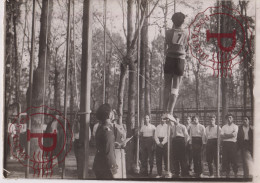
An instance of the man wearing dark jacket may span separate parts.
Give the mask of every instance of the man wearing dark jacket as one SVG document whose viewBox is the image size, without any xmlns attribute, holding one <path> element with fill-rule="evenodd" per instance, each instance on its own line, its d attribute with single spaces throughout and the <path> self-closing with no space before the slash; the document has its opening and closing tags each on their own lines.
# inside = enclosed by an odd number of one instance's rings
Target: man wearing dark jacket
<svg viewBox="0 0 260 183">
<path fill-rule="evenodd" d="M 251 126 L 249 124 L 249 118 L 248 116 L 244 116 L 243 119 L 243 125 L 240 126 L 238 131 L 238 135 L 237 139 L 238 149 L 241 150 L 241 154 L 242 158 L 243 166 L 244 177 L 249 177 L 250 173 L 253 173 L 249 170 L 252 166 L 253 148 L 253 130 Z"/>
<path fill-rule="evenodd" d="M 115 178 L 114 176 L 117 172 L 118 167 L 116 163 L 115 150 L 115 139 L 114 132 L 112 126 L 111 120 L 112 116 L 113 115 L 112 110 L 109 104 L 102 104 L 98 109 L 96 113 L 96 116 L 99 121 L 99 126 L 96 132 L 95 139 L 96 137 L 96 149 L 97 147 L 96 155 L 94 160 L 93 169 L 95 173 L 97 179 L 111 179 Z"/>
</svg>

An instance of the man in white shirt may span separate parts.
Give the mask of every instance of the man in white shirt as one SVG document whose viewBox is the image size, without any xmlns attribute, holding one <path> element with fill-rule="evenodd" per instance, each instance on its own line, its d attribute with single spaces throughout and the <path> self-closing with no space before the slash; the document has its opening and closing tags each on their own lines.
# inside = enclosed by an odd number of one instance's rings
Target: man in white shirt
<svg viewBox="0 0 260 183">
<path fill-rule="evenodd" d="M 188 167 L 188 170 L 191 171 L 192 163 L 192 151 L 191 144 L 188 142 L 186 145 L 186 159 Z M 188 132 L 188 134 L 190 134 L 191 118 L 189 115 L 184 123 L 185 126 Z"/>
<path fill-rule="evenodd" d="M 205 127 L 201 124 L 199 122 L 199 117 L 196 115 L 192 117 L 192 120 L 193 122 L 190 127 L 190 134 L 191 140 L 190 142 L 192 146 L 192 154 L 194 166 L 194 171 L 196 175 L 196 177 L 201 177 L 202 173 L 202 161 L 201 159 L 202 147 L 203 149 L 206 143 L 206 136 Z"/>
<path fill-rule="evenodd" d="M 222 154 L 222 166 L 223 170 L 226 174 L 226 177 L 229 177 L 230 169 L 230 164 L 232 164 L 233 170 L 236 178 L 237 176 L 238 169 L 237 160 L 237 146 L 236 144 L 237 140 L 238 126 L 233 123 L 233 115 L 231 114 L 227 114 L 226 116 L 227 124 L 222 127 L 221 134 L 222 142 L 223 140 L 222 147 L 223 145 Z"/>
<path fill-rule="evenodd" d="M 14 157 L 13 155 L 17 154 L 15 153 L 16 149 L 15 149 L 13 141 L 17 131 L 16 128 L 16 124 L 14 123 L 12 123 L 11 119 L 7 120 L 9 121 L 8 124 L 8 141 L 10 149 L 10 159 L 12 159 L 13 161 Z"/>
<path fill-rule="evenodd" d="M 162 176 L 162 159 L 164 162 L 165 171 L 167 171 L 167 149 L 168 143 L 167 145 L 168 137 L 167 135 L 168 131 L 168 127 L 165 120 L 163 119 L 161 119 L 161 123 L 156 127 L 155 134 L 156 150 L 156 160 L 157 170 L 158 176 L 157 174 L 156 178 L 161 178 Z"/>
<path fill-rule="evenodd" d="M 216 117 L 217 116 L 213 115 L 210 118 L 210 125 L 206 127 L 206 136 L 207 140 L 206 149 L 206 158 L 208 165 L 209 171 L 209 175 L 210 177 L 214 177 L 213 170 L 213 166 L 212 164 L 214 159 L 214 164 L 216 169 L 217 167 L 217 144 L 218 132 L 220 135 L 221 131 L 221 129 L 219 126 L 219 132 L 217 131 L 218 129 L 216 123 L 215 125 Z"/>
<path fill-rule="evenodd" d="M 180 119 L 178 118 L 180 117 L 174 116 L 175 119 L 174 124 L 171 128 L 172 142 L 173 164 L 175 173 L 175 177 L 179 177 L 180 171 L 181 168 L 181 175 L 184 176 L 188 176 L 188 174 L 185 156 L 185 147 L 189 139 L 189 136 L 186 127 L 182 124 L 179 123 Z"/>
<path fill-rule="evenodd" d="M 142 174 L 144 175 L 148 175 L 148 160 L 149 158 L 150 171 L 150 175 L 152 174 L 154 155 L 154 135 L 156 128 L 154 125 L 150 124 L 150 116 L 148 115 L 145 116 L 144 124 L 141 128 L 140 133 L 141 131 L 141 140 L 142 158 Z"/>
</svg>

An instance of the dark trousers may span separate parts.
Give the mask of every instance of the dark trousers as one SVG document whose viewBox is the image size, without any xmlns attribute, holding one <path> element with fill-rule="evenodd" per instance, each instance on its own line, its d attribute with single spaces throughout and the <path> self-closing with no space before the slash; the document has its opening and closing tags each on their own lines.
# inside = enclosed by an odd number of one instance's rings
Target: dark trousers
<svg viewBox="0 0 260 183">
<path fill-rule="evenodd" d="M 227 141 L 223 141 L 223 150 L 222 155 L 223 157 L 222 161 L 223 171 L 227 173 L 225 174 L 229 174 L 230 172 L 230 164 L 232 164 L 232 167 L 235 174 L 237 174 L 238 170 L 237 159 L 237 150 L 236 143 L 234 142 Z"/>
<path fill-rule="evenodd" d="M 80 146 L 79 139 L 75 139 L 74 144 L 74 151 L 76 159 L 77 167 L 77 172 L 79 172 L 79 168 L 80 160 L 79 150 Z M 78 175 L 79 177 L 79 174 Z"/>
<path fill-rule="evenodd" d="M 213 175 L 213 161 L 214 159 L 214 164 L 216 168 L 217 166 L 217 139 L 208 139 L 206 147 L 206 159 L 208 164 L 209 172 L 210 175 Z"/>
<path fill-rule="evenodd" d="M 192 152 L 194 167 L 194 172 L 198 175 L 200 175 L 202 172 L 202 164 L 201 160 L 202 144 L 202 138 L 200 137 L 192 137 Z"/>
<path fill-rule="evenodd" d="M 252 153 L 249 151 L 251 150 L 249 141 L 244 139 L 243 144 L 241 148 L 241 154 L 242 158 L 243 168 L 244 177 L 247 177 L 252 173 L 250 169 L 252 165 L 253 158 L 252 157 Z"/>
<path fill-rule="evenodd" d="M 156 159 L 157 171 L 158 175 L 160 175 L 161 177 L 162 173 L 162 160 L 164 161 L 164 165 L 166 172 L 167 170 L 167 163 L 168 165 L 167 158 L 167 151 L 168 147 L 167 149 L 168 144 L 167 143 L 162 146 L 164 147 L 161 147 L 157 145 L 156 148 Z M 159 141 L 162 142 L 163 140 L 163 138 L 159 138 Z"/>
<path fill-rule="evenodd" d="M 143 137 L 142 142 L 142 147 L 141 145 L 142 151 L 142 166 L 143 170 L 145 173 L 148 172 L 148 160 L 149 158 L 150 172 L 151 172 L 153 168 L 154 154 L 154 138 L 152 137 Z"/>
<path fill-rule="evenodd" d="M 192 148 L 191 144 L 188 143 L 186 146 L 186 154 L 185 152 L 186 156 L 186 159 L 188 170 L 191 171 L 192 161 Z"/>
<path fill-rule="evenodd" d="M 179 175 L 180 173 L 180 167 L 181 169 L 181 173 L 183 176 L 187 175 L 187 168 L 185 156 L 185 141 L 184 137 L 176 137 L 172 139 L 173 159 L 174 170 L 176 175 Z"/>
</svg>

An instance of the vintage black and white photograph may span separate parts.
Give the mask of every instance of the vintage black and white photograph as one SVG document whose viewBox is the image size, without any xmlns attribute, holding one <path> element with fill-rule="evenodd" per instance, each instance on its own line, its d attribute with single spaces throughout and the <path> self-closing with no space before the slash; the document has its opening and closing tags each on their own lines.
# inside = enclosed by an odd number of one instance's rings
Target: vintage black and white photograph
<svg viewBox="0 0 260 183">
<path fill-rule="evenodd" d="M 5 179 L 64 179 L 156 181 L 220 181 L 253 182 L 255 177 L 254 170 L 256 139 L 255 131 L 256 97 L 254 92 L 256 71 L 256 0 L 7 0 L 4 5 L 4 79 L 3 166 L 3 175 Z"/>
</svg>

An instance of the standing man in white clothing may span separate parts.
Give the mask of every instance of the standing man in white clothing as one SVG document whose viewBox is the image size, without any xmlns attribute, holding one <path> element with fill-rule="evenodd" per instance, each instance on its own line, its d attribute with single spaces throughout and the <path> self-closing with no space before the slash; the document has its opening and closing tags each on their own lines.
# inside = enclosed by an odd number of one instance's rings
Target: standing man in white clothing
<svg viewBox="0 0 260 183">
<path fill-rule="evenodd" d="M 145 116 L 144 124 L 141 128 L 140 133 L 141 131 L 141 139 L 142 157 L 142 174 L 147 176 L 148 174 L 148 158 L 149 160 L 150 170 L 149 174 L 151 175 L 152 173 L 154 157 L 154 136 L 156 127 L 154 125 L 150 124 L 150 116 L 148 115 Z"/>
<path fill-rule="evenodd" d="M 157 170 L 158 176 L 157 174 L 156 178 L 161 178 L 162 176 L 162 161 L 164 161 L 164 168 L 166 172 L 167 170 L 167 158 L 168 134 L 167 136 L 168 131 L 168 127 L 165 120 L 163 119 L 161 119 L 161 123 L 156 127 L 155 134 L 156 150 L 156 160 Z"/>
<path fill-rule="evenodd" d="M 221 136 L 223 143 L 222 142 L 223 147 L 222 154 L 223 157 L 222 162 L 222 166 L 223 170 L 226 174 L 227 179 L 229 177 L 230 169 L 230 164 L 232 164 L 233 169 L 235 177 L 237 177 L 238 168 L 237 161 L 237 148 L 236 141 L 237 143 L 238 126 L 233 123 L 233 115 L 231 114 L 227 114 L 226 116 L 227 124 L 222 127 Z"/>
<path fill-rule="evenodd" d="M 175 119 L 174 124 L 171 128 L 172 134 L 171 132 L 172 144 L 172 155 L 173 159 L 171 160 L 173 163 L 175 175 L 175 177 L 179 177 L 181 171 L 181 176 L 186 177 L 184 176 L 188 176 L 187 163 L 185 158 L 186 146 L 187 143 L 189 139 L 188 131 L 184 125 L 179 123 L 180 119 L 178 116 L 174 116 Z"/>
<path fill-rule="evenodd" d="M 216 118 L 215 114 L 210 117 L 210 125 L 206 127 L 206 137 L 207 141 L 206 146 L 206 159 L 208 164 L 209 174 L 210 177 L 214 177 L 213 165 L 212 164 L 214 159 L 214 164 L 216 169 L 217 167 L 217 141 L 218 137 L 217 132 L 217 125 L 215 124 Z M 221 129 L 219 126 L 219 133 L 221 133 Z"/>
<path fill-rule="evenodd" d="M 193 122 L 190 127 L 190 134 L 191 140 L 190 142 L 192 146 L 192 154 L 194 166 L 194 171 L 196 175 L 194 176 L 198 177 L 201 177 L 202 175 L 203 167 L 202 169 L 202 164 L 201 155 L 202 151 L 205 147 L 206 141 L 206 136 L 205 127 L 201 124 L 199 122 L 199 117 L 196 115 L 192 117 L 192 120 Z"/>
</svg>

